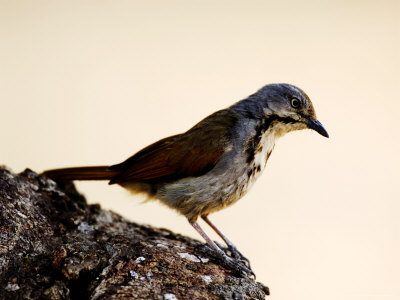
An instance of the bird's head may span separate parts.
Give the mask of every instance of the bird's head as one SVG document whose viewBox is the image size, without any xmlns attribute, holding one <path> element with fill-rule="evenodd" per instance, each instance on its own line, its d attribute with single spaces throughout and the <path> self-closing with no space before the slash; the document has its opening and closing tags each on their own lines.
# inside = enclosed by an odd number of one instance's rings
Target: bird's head
<svg viewBox="0 0 400 300">
<path fill-rule="evenodd" d="M 252 98 L 262 105 L 263 113 L 266 117 L 272 119 L 275 126 L 281 130 L 281 134 L 295 130 L 307 129 L 308 128 L 316 131 L 325 137 L 330 137 L 321 123 L 317 120 L 315 112 L 311 101 L 304 91 L 292 85 L 286 84 L 271 84 L 265 86 L 252 96 Z"/>
</svg>

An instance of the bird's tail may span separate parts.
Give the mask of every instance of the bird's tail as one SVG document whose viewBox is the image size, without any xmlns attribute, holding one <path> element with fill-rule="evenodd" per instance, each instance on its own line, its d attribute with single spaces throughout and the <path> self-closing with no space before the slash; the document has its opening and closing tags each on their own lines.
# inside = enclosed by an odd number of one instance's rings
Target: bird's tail
<svg viewBox="0 0 400 300">
<path fill-rule="evenodd" d="M 84 180 L 111 180 L 114 176 L 118 174 L 118 171 L 109 170 L 109 166 L 94 166 L 92 167 L 78 167 L 66 168 L 47 170 L 42 173 L 42 175 L 45 175 L 50 178 L 56 181 Z"/>
</svg>

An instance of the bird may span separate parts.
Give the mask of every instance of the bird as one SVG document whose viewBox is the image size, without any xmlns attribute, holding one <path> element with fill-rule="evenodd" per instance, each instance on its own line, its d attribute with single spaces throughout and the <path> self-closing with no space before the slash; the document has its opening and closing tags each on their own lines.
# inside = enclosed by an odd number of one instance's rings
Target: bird
<svg viewBox="0 0 400 300">
<path fill-rule="evenodd" d="M 328 138 L 328 133 L 318 120 L 311 100 L 303 90 L 293 85 L 284 83 L 266 85 L 246 98 L 208 116 L 183 133 L 164 138 L 146 147 L 119 164 L 100 166 L 76 167 L 47 170 L 41 173 L 56 181 L 93 180 L 108 180 L 110 184 L 116 184 L 127 189 L 134 194 L 142 194 L 151 200 L 158 200 L 185 216 L 190 224 L 204 239 L 208 245 L 207 249 L 227 266 L 238 273 L 255 275 L 251 268 L 248 260 L 238 251 L 236 247 L 209 219 L 210 214 L 234 204 L 246 194 L 263 171 L 278 139 L 288 132 L 305 129 L 311 129 Z M 222 246 L 213 241 L 198 224 L 198 218 L 203 219 L 223 240 L 231 254 L 229 256 L 222 250 Z"/>
</svg>

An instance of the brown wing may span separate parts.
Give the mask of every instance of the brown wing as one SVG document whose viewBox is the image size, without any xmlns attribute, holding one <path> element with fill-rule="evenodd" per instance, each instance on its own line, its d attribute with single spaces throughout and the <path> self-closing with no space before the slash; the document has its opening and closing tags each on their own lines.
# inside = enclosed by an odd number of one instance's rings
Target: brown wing
<svg viewBox="0 0 400 300">
<path fill-rule="evenodd" d="M 170 180 L 193 176 L 199 176 L 207 172 L 213 168 L 223 153 L 231 149 L 231 137 L 232 129 L 238 118 L 236 114 L 227 110 L 223 110 L 213 114 L 202 121 L 195 126 L 186 133 L 169 137 L 161 140 L 143 149 L 122 163 L 117 165 L 111 166 L 110 170 L 119 171 L 119 174 L 112 179 L 110 183 L 154 181 Z"/>
</svg>

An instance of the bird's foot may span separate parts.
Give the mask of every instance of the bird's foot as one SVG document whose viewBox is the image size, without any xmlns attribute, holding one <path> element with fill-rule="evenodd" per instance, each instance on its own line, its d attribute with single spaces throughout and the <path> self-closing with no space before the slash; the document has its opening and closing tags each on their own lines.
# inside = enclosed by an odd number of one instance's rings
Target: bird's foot
<svg viewBox="0 0 400 300">
<path fill-rule="evenodd" d="M 245 265 L 247 268 L 251 270 L 250 262 L 249 259 L 244 256 L 233 244 L 229 244 L 228 247 L 224 247 L 218 243 L 216 241 L 216 243 L 220 249 L 221 249 L 229 256 Z"/>
<path fill-rule="evenodd" d="M 237 274 L 241 276 L 248 274 L 248 275 L 256 277 L 254 273 L 250 267 L 249 261 L 246 259 L 245 260 L 237 259 L 230 257 L 224 253 L 220 248 L 218 252 L 212 249 L 207 245 L 203 245 L 201 248 L 201 251 L 219 260 L 220 261 L 222 265 L 232 270 Z"/>
</svg>

